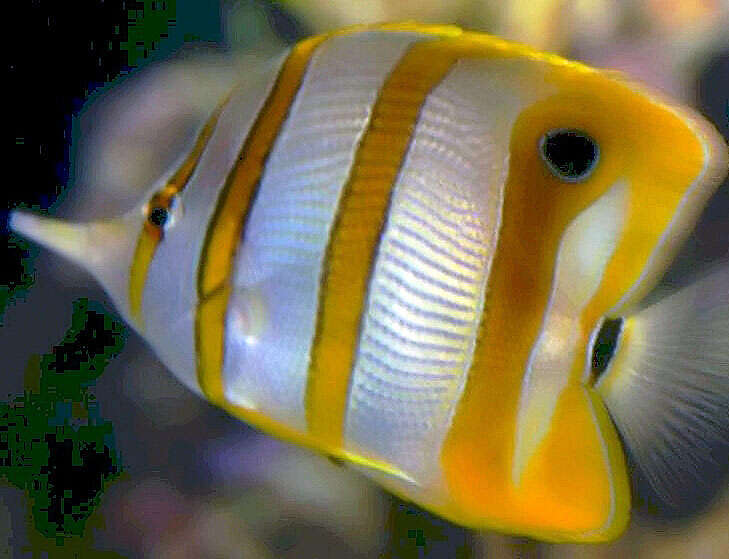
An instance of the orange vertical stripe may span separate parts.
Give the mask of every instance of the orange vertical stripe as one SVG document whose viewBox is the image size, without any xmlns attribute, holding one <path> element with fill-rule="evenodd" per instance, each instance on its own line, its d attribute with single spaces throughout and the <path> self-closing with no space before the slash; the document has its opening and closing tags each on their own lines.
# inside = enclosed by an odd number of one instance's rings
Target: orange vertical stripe
<svg viewBox="0 0 729 559">
<path fill-rule="evenodd" d="M 375 104 L 368 128 L 364 134 L 348 183 L 345 187 L 327 251 L 320 298 L 319 310 L 306 398 L 306 413 L 310 433 L 328 447 L 339 448 L 342 443 L 348 389 L 367 289 L 381 230 L 386 218 L 391 192 L 415 126 L 418 113 L 430 91 L 440 82 L 458 59 L 523 56 L 552 61 L 558 58 L 481 34 L 464 33 L 456 28 L 423 26 L 405 24 L 392 29 L 400 31 L 413 31 L 433 35 L 432 39 L 417 43 L 405 54 L 386 81 Z"/>
<path fill-rule="evenodd" d="M 259 183 L 265 162 L 298 90 L 313 51 L 326 37 L 316 37 L 298 44 L 289 55 L 269 96 L 249 133 L 234 167 L 228 177 L 219 197 L 216 209 L 209 224 L 201 255 L 198 274 L 198 296 L 200 302 L 197 311 L 195 330 L 198 365 L 198 381 L 203 392 L 211 402 L 224 406 L 223 369 L 225 314 L 227 309 L 234 258 L 240 239 L 243 226 L 250 209 L 256 187 Z"/>
<path fill-rule="evenodd" d="M 185 188 L 196 168 L 209 141 L 213 134 L 223 109 L 230 98 L 229 93 L 218 105 L 200 132 L 191 151 L 163 189 L 156 193 L 148 203 L 146 209 L 148 216 L 152 209 L 157 208 L 169 209 L 174 197 Z M 130 313 L 140 326 L 142 322 L 141 312 L 143 293 L 149 268 L 157 247 L 163 236 L 163 232 L 161 228 L 145 220 L 144 227 L 140 234 L 130 270 L 129 293 Z"/>
<path fill-rule="evenodd" d="M 306 397 L 306 414 L 310 433 L 328 446 L 341 447 L 348 388 L 369 281 L 381 232 L 386 219 L 392 190 L 410 142 L 419 112 L 428 94 L 452 66 L 454 58 L 426 56 L 435 40 L 417 43 L 404 55 L 385 82 L 372 110 L 369 125 L 364 134 L 342 197 L 326 254 L 318 316 Z"/>
</svg>

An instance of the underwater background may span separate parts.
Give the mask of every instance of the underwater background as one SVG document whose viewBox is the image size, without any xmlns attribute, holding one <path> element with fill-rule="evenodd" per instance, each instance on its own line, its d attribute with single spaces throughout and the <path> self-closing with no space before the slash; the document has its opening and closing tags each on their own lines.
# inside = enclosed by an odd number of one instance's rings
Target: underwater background
<svg viewBox="0 0 729 559">
<path fill-rule="evenodd" d="M 53 255 L 5 234 L 0 297 L 0 557 L 268 558 L 492 558 L 729 557 L 729 480 L 706 480 L 706 487 L 677 510 L 662 505 L 641 480 L 636 478 L 634 512 L 628 531 L 614 543 L 599 545 L 557 545 L 461 528 L 394 498 L 358 474 L 317 455 L 266 436 L 203 401 L 181 385 L 135 334 L 121 324 L 106 296 L 85 273 Z M 6 105 L 3 210 L 20 205 L 74 218 L 94 218 L 124 210 L 189 146 L 196 129 L 224 90 L 251 67 L 299 38 L 352 23 L 413 19 L 425 22 L 450 23 L 514 39 L 598 66 L 619 69 L 701 110 L 729 140 L 729 0 L 514 0 L 385 1 L 295 0 L 274 3 L 261 0 L 81 0 L 71 3 L 46 0 L 11 2 L 3 15 L 7 26 L 4 70 L 12 99 Z M 657 290 L 658 295 L 729 257 L 729 183 L 716 192 L 696 229 Z"/>
</svg>

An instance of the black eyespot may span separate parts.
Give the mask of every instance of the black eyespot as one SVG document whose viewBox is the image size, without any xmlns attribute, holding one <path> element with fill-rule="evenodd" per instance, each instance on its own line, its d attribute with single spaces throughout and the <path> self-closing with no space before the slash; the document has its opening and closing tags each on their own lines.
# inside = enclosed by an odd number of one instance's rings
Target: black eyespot
<svg viewBox="0 0 729 559">
<path fill-rule="evenodd" d="M 595 339 L 592 351 L 592 378 L 593 382 L 597 381 L 600 376 L 606 371 L 611 360 L 615 353 L 623 324 L 623 318 L 617 318 L 615 319 L 605 319 Z"/>
<path fill-rule="evenodd" d="M 599 147 L 595 140 L 585 133 L 575 129 L 556 129 L 546 133 L 540 140 L 539 149 L 542 158 L 552 173 L 559 178 L 568 182 L 578 182 L 587 178 L 595 167 L 599 157 Z"/>
<path fill-rule="evenodd" d="M 169 218 L 169 210 L 166 208 L 157 206 L 151 209 L 148 214 L 148 221 L 153 225 L 157 227 L 163 227 L 167 222 Z"/>
</svg>

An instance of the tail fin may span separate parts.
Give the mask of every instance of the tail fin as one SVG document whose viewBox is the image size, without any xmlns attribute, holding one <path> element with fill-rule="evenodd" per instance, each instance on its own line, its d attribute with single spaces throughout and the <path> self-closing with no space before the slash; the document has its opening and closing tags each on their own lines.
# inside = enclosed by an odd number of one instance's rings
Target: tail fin
<svg viewBox="0 0 729 559">
<path fill-rule="evenodd" d="M 626 318 L 616 352 L 608 369 L 596 384 L 633 458 L 658 496 L 670 506 L 680 507 L 712 479 L 728 474 L 729 461 L 729 264 L 677 292 Z"/>
</svg>

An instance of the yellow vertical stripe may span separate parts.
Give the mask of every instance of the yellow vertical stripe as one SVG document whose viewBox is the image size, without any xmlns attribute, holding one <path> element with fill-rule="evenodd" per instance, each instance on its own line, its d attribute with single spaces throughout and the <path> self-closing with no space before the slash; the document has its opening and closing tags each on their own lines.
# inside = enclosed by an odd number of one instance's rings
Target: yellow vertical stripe
<svg viewBox="0 0 729 559">
<path fill-rule="evenodd" d="M 576 65 L 556 61 L 547 74 L 550 83 L 559 86 L 559 91 L 522 109 L 511 130 L 509 175 L 506 184 L 499 243 L 493 262 L 486 305 L 488 311 L 481 322 L 469 376 L 441 454 L 444 477 L 461 518 L 470 516 L 474 523 L 551 538 L 601 539 L 623 528 L 628 515 L 629 495 L 619 440 L 605 410 L 593 391 L 580 383 L 590 329 L 609 304 L 590 318 L 588 328 L 575 328 L 581 349 L 572 363 L 561 372 L 569 382 L 562 391 L 547 433 L 518 484 L 513 481 L 516 431 L 525 371 L 544 324 L 544 314 L 549 305 L 558 254 L 568 226 L 621 178 L 624 167 L 621 153 L 627 133 L 621 129 L 610 140 L 605 131 L 631 119 L 621 119 L 623 108 L 635 105 L 635 98 L 604 103 L 606 97 L 616 97 L 616 89 L 604 76 Z M 565 124 L 591 132 L 606 154 L 592 176 L 577 189 L 570 189 L 546 171 L 536 152 L 535 141 L 543 132 Z M 624 277 L 626 267 L 613 274 L 606 272 L 604 277 Z M 572 95 L 576 87 L 580 87 L 582 98 Z M 589 111 L 581 107 L 589 99 Z"/>
<path fill-rule="evenodd" d="M 423 26 L 405 23 L 390 27 L 382 25 L 381 30 L 412 31 L 432 35 L 433 39 L 416 43 L 403 57 L 387 79 L 375 104 L 369 126 L 364 135 L 347 185 L 344 191 L 326 255 L 315 338 L 305 404 L 309 432 L 329 448 L 339 448 L 342 444 L 348 388 L 356 350 L 360 318 L 363 312 L 367 288 L 381 229 L 386 218 L 391 192 L 414 128 L 418 113 L 428 94 L 460 58 L 512 57 L 523 56 L 553 62 L 561 59 L 485 35 L 463 32 L 453 27 Z"/>
<path fill-rule="evenodd" d="M 427 95 L 452 66 L 453 58 L 423 56 L 432 49 L 431 41 L 415 44 L 402 58 L 386 80 L 373 108 L 369 125 L 364 134 L 343 193 L 326 254 L 318 316 L 306 397 L 306 414 L 310 433 L 328 446 L 341 447 L 347 395 L 369 280 L 381 232 L 387 215 L 391 193 L 416 124 L 417 117 Z"/>
<path fill-rule="evenodd" d="M 265 162 L 298 90 L 312 54 L 325 37 L 316 37 L 298 44 L 293 50 L 284 64 L 269 96 L 249 133 L 234 167 L 228 177 L 219 197 L 214 214 L 209 224 L 201 255 L 198 274 L 198 293 L 199 301 L 195 327 L 198 381 L 203 392 L 210 401 L 219 405 L 224 406 L 223 369 L 225 314 L 227 309 L 234 258 L 245 220 L 248 214 L 256 187 L 259 183 Z"/>
<path fill-rule="evenodd" d="M 230 98 L 229 93 L 217 106 L 199 134 L 192 149 L 178 169 L 168 181 L 163 189 L 156 193 L 144 208 L 148 216 L 153 208 L 169 209 L 174 197 L 184 189 L 196 168 L 205 149 L 217 125 L 221 113 Z M 130 314 L 138 325 L 142 326 L 142 317 L 141 313 L 143 293 L 149 267 L 157 247 L 163 236 L 162 229 L 147 220 L 140 234 L 130 270 L 129 293 Z"/>
</svg>

